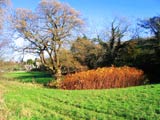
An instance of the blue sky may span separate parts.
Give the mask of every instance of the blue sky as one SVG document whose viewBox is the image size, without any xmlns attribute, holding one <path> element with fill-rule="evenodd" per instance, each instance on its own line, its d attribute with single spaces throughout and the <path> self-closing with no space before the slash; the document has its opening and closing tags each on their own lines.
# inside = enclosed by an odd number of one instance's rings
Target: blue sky
<svg viewBox="0 0 160 120">
<path fill-rule="evenodd" d="M 74 8 L 82 13 L 82 15 L 87 17 L 87 16 L 95 18 L 95 17 L 99 18 L 100 17 L 104 18 L 110 16 L 120 15 L 128 17 L 138 17 L 136 18 L 143 17 L 150 17 L 159 13 L 160 13 L 160 0 L 61 0 L 59 1 L 65 2 L 69 4 Z M 23 3 L 22 0 L 12 0 L 13 6 L 16 7 L 22 7 L 32 9 L 36 8 L 36 7 L 40 0 L 23 0 Z"/>
<path fill-rule="evenodd" d="M 160 14 L 160 0 L 60 0 L 61 2 L 65 2 L 71 5 L 72 7 L 81 12 L 83 18 L 89 23 L 97 24 L 97 25 L 103 22 L 104 23 L 105 21 L 109 21 L 112 19 L 116 16 L 121 17 L 125 17 L 130 20 L 135 20 L 139 18 L 143 19 L 144 18 L 151 17 L 155 15 Z M 28 8 L 31 9 L 35 9 L 40 0 L 23 0 L 23 3 L 22 0 L 12 0 L 13 5 L 15 8 L 20 7 Z"/>
<path fill-rule="evenodd" d="M 74 8 L 80 12 L 82 16 L 85 20 L 88 25 L 89 29 L 93 29 L 102 30 L 100 29 L 104 27 L 104 25 L 108 24 L 112 21 L 114 17 L 127 17 L 125 18 L 132 22 L 133 25 L 136 24 L 136 19 L 142 19 L 154 16 L 160 14 L 160 0 L 60 0 L 61 2 L 65 2 L 69 4 Z M 21 8 L 26 8 L 34 10 L 40 1 L 41 0 L 12 0 L 13 7 L 16 8 L 20 7 Z M 92 32 L 91 35 L 92 37 Z"/>
</svg>

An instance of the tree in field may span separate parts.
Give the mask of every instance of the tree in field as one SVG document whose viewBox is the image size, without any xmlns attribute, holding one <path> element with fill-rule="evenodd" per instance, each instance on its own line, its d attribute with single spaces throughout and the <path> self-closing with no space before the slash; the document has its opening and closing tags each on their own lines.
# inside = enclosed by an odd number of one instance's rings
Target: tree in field
<svg viewBox="0 0 160 120">
<path fill-rule="evenodd" d="M 5 41 L 1 41 L 0 39 L 0 60 L 3 59 L 4 53 L 4 47 L 6 46 L 6 42 Z"/>
<path fill-rule="evenodd" d="M 152 32 L 150 33 L 153 33 L 157 39 L 160 39 L 160 16 L 157 16 L 150 18 L 146 20 L 141 20 L 139 24 L 137 24 L 146 29 L 148 29 Z"/>
<path fill-rule="evenodd" d="M 101 52 L 102 50 L 100 45 L 93 44 L 95 43 L 87 38 L 87 37 L 83 36 L 85 37 L 80 38 L 82 37 L 77 38 L 77 40 L 73 42 L 71 47 L 71 51 L 75 59 L 80 62 L 82 66 L 85 66 L 89 68 L 90 69 L 96 68 L 97 66 L 97 61 L 101 54 Z"/>
<path fill-rule="evenodd" d="M 60 60 L 62 67 L 62 73 L 65 74 L 74 73 L 81 70 L 83 67 L 74 57 L 70 50 L 65 49 L 61 49 L 60 52 Z"/>
<path fill-rule="evenodd" d="M 8 5 L 10 1 L 8 0 L 0 0 L 0 29 L 4 28 L 3 27 L 4 20 L 5 10 L 6 6 Z"/>
<path fill-rule="evenodd" d="M 30 52 L 34 52 L 38 54 L 40 58 L 43 65 L 45 66 L 55 74 L 57 80 L 61 80 L 62 73 L 61 70 L 62 65 L 60 61 L 60 51 L 64 44 L 75 31 L 76 30 L 80 28 L 83 24 L 83 22 L 78 11 L 77 11 L 68 5 L 64 3 L 60 3 L 59 1 L 53 0 L 42 0 L 38 6 L 35 12 L 29 11 L 31 10 L 21 9 L 17 9 L 13 17 L 13 22 L 16 29 L 19 35 L 29 42 L 29 45 L 24 48 L 24 50 L 26 50 Z"/>
<path fill-rule="evenodd" d="M 106 41 L 103 40 L 108 36 L 104 35 L 106 37 L 104 38 L 100 38 L 99 35 L 96 39 L 102 47 L 103 51 L 103 53 L 101 57 L 100 57 L 98 61 L 99 66 L 111 66 L 113 64 L 118 52 L 118 50 L 120 47 L 122 43 L 121 41 L 122 39 L 128 31 L 128 26 L 123 24 L 122 23 L 122 22 L 116 19 L 114 19 L 111 24 L 111 25 L 108 38 L 106 43 Z"/>
<path fill-rule="evenodd" d="M 6 9 L 10 1 L 8 0 L 0 0 L 0 60 L 4 54 L 4 47 L 5 47 L 7 43 L 6 39 L 5 39 L 1 36 L 3 36 L 4 25 L 6 16 L 5 15 Z"/>
</svg>

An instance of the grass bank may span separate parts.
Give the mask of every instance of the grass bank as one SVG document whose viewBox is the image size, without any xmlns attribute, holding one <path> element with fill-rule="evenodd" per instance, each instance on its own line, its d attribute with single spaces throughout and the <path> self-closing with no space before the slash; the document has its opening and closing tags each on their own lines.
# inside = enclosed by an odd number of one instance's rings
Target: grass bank
<svg viewBox="0 0 160 120">
<path fill-rule="evenodd" d="M 6 107 L 7 115 L 7 120 L 76 120 L 80 119 L 85 120 L 126 120 L 124 119 L 133 120 L 159 120 L 160 116 L 160 84 L 156 85 L 151 85 L 136 87 L 118 89 L 100 90 L 80 90 L 82 91 L 74 90 L 76 91 L 61 90 L 47 89 L 42 86 L 34 84 L 11 81 L 0 80 L 0 88 L 6 91 L 3 95 L 4 103 Z"/>
</svg>

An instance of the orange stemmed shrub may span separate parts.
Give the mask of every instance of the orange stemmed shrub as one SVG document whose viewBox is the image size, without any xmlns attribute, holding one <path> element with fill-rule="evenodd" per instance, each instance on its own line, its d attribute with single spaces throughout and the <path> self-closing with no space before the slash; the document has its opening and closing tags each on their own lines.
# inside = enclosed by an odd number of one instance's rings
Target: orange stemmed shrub
<svg viewBox="0 0 160 120">
<path fill-rule="evenodd" d="M 95 70 L 90 70 L 83 72 L 81 72 L 73 74 L 67 75 L 64 80 L 60 83 L 60 88 L 65 89 L 73 90 L 76 89 L 98 89 L 115 88 L 119 88 L 124 87 L 141 85 L 143 82 L 143 76 L 144 74 L 142 70 L 139 70 L 135 68 L 131 67 L 123 66 L 125 67 L 113 67 L 103 68 L 99 68 Z"/>
</svg>

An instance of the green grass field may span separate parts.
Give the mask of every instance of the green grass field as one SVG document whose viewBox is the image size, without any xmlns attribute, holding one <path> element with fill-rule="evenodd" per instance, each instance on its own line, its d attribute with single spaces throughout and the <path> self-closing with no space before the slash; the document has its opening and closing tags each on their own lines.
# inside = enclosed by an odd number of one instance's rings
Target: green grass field
<svg viewBox="0 0 160 120">
<path fill-rule="evenodd" d="M 22 72 L 17 71 L 19 72 L 9 72 L 3 75 L 4 78 L 7 79 L 11 79 L 16 80 L 22 82 L 30 82 L 34 83 L 45 84 L 54 79 L 51 74 L 50 74 L 46 72 L 28 72 L 20 71 Z"/>
<path fill-rule="evenodd" d="M 48 89 L 39 84 L 24 83 L 15 81 L 0 80 L 0 120 L 73 120 L 132 120 L 160 120 L 160 84 L 154 85 L 149 85 L 137 87 L 124 88 L 120 89 L 98 90 L 82 90 L 80 91 L 76 90 L 72 91 L 64 90 Z M 16 75 L 20 77 L 22 74 Z"/>
</svg>

